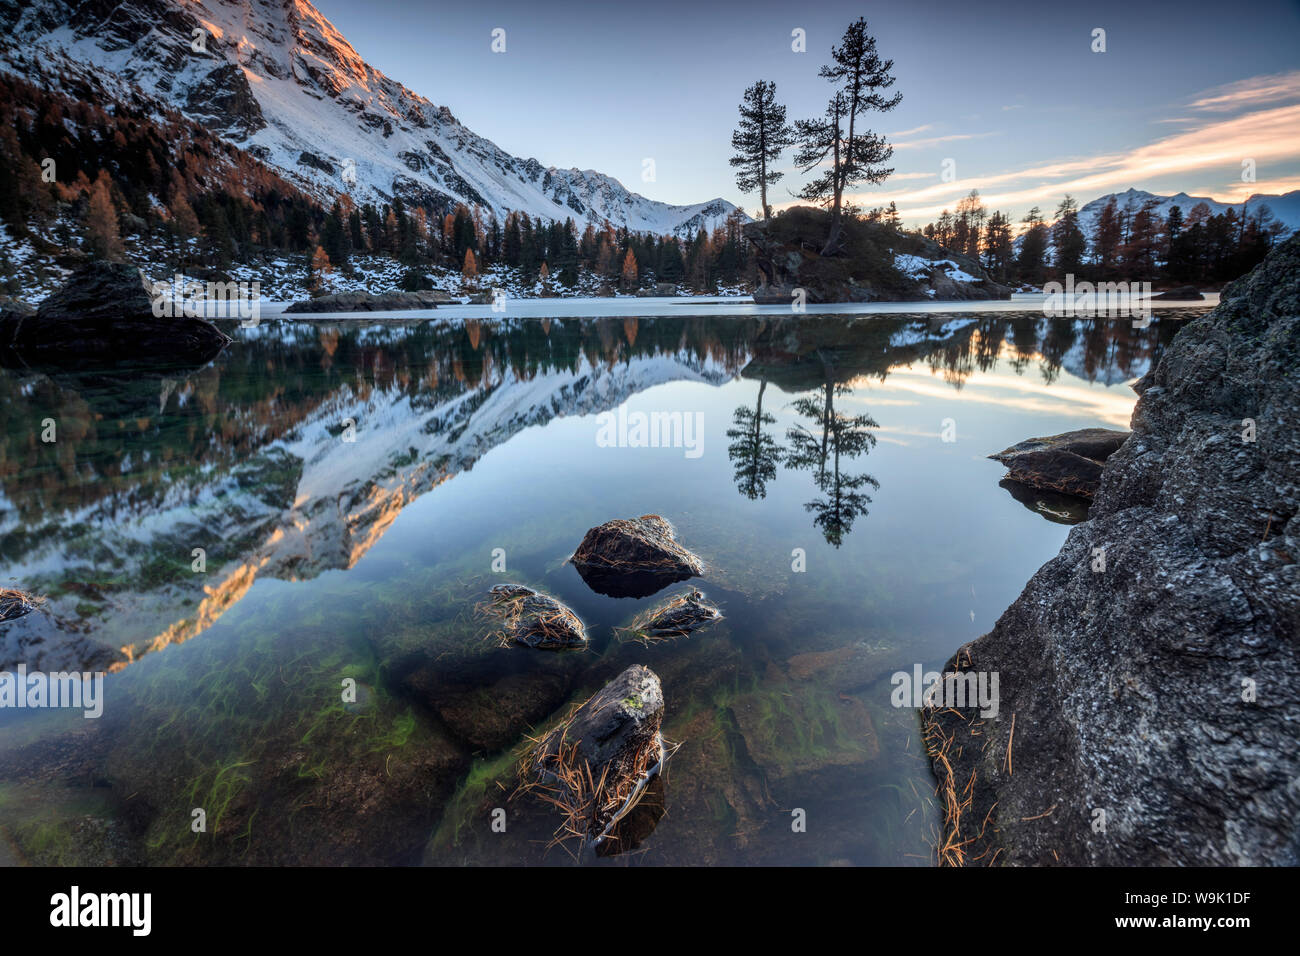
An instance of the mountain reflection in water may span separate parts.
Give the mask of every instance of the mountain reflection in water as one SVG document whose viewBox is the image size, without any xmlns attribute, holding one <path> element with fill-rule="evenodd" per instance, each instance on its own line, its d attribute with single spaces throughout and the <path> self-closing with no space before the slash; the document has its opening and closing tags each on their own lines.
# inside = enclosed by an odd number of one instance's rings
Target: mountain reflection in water
<svg viewBox="0 0 1300 956">
<path fill-rule="evenodd" d="M 1187 313 L 1166 311 L 1152 327 L 1006 313 L 867 316 L 285 322 L 231 330 L 237 342 L 207 367 L 97 374 L 35 369 L 0 370 L 0 579 L 45 596 L 43 610 L 0 626 L 0 668 L 111 669 L 106 716 L 91 729 L 0 714 L 0 830 L 33 862 L 49 827 L 100 827 L 95 862 L 542 862 L 548 819 L 521 813 L 518 838 L 492 843 L 474 824 L 522 739 L 632 661 L 652 665 L 665 683 L 668 736 L 684 744 L 657 799 L 671 810 L 631 841 L 661 861 L 926 862 L 930 817 L 912 788 L 925 789 L 911 713 L 891 712 L 880 679 L 917 661 L 935 665 L 989 624 L 1063 539 L 1070 506 L 999 484 L 999 467 L 982 456 L 1027 436 L 1124 418 L 1136 397 L 1123 384 L 1148 370 Z M 564 561 L 590 525 L 649 512 L 662 513 L 709 566 L 699 585 L 727 616 L 704 634 L 647 650 L 611 636 L 647 603 L 594 593 Z M 488 647 L 471 609 L 500 576 L 489 565 L 499 549 L 513 580 L 544 588 L 578 611 L 593 636 L 590 651 L 551 657 Z M 674 448 L 598 448 L 594 416 L 623 406 L 704 414 L 705 452 L 695 461 Z M 790 805 L 833 820 L 838 836 L 788 843 Z M 89 802 L 49 788 L 81 778 L 108 783 Z M 188 833 L 188 807 L 208 806 L 209 836 Z M 341 676 L 365 688 L 359 703 L 337 704 Z M 941 443 L 942 420 L 954 420 L 958 441 Z M 44 421 L 57 423 L 57 442 L 39 440 Z M 792 552 L 804 554 L 809 573 L 792 573 Z"/>
</svg>

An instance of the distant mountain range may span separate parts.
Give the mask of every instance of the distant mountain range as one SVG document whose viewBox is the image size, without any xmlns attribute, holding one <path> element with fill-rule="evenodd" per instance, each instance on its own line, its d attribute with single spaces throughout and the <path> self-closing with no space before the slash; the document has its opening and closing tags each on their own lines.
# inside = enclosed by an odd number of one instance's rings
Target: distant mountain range
<svg viewBox="0 0 1300 956">
<path fill-rule="evenodd" d="M 1182 192 L 1168 197 L 1132 188 L 1123 192 L 1103 195 L 1081 207 L 1079 221 L 1085 235 L 1092 237 L 1098 217 L 1111 198 L 1115 199 L 1119 210 L 1129 209 L 1135 212 L 1149 201 L 1155 201 L 1155 209 L 1162 218 L 1166 218 L 1174 206 L 1179 207 L 1185 218 L 1195 206 L 1204 203 L 1215 216 L 1231 209 L 1239 216 L 1245 210 L 1253 214 L 1266 205 L 1275 218 L 1292 232 L 1300 228 L 1300 189 L 1282 195 L 1268 194 L 1254 194 L 1243 203 L 1224 203 L 1205 197 L 1194 197 Z"/>
<path fill-rule="evenodd" d="M 590 170 L 560 169 L 510 155 L 460 123 L 445 106 L 438 106 L 368 65 L 337 30 L 308 0 L 125 0 L 119 4 L 91 0 L 0 0 L 0 67 L 29 77 L 35 64 L 43 75 L 92 73 L 96 82 L 127 92 L 135 88 L 176 109 L 255 156 L 324 201 L 344 189 L 360 202 L 388 202 L 394 197 L 446 211 L 458 203 L 482 206 L 502 219 L 512 210 L 550 221 L 573 217 L 580 230 L 588 223 L 684 237 L 718 225 L 737 207 L 721 198 L 684 206 L 667 204 L 633 193 L 612 177 Z"/>
</svg>

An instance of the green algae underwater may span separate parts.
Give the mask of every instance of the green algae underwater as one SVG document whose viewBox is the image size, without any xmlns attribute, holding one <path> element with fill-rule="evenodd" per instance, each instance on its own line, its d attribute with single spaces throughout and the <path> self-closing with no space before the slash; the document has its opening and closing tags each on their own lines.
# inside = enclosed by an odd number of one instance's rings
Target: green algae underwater
<svg viewBox="0 0 1300 956">
<path fill-rule="evenodd" d="M 695 317 L 413 322 L 273 322 L 233 332 L 236 344 L 203 369 L 145 368 L 98 375 L 31 369 L 0 371 L 0 579 L 46 597 L 39 611 L 0 626 L 3 669 L 108 671 L 101 719 L 70 711 L 0 711 L 0 863 L 71 865 L 570 865 L 554 809 L 518 789 L 517 764 L 529 745 L 630 664 L 646 664 L 662 679 L 665 737 L 678 747 L 604 864 L 933 865 L 939 812 L 914 710 L 890 706 L 892 673 L 940 666 L 959 645 L 983 633 L 1069 532 L 1053 502 L 999 486 L 1002 470 L 983 456 L 1022 438 L 1091 425 L 1125 426 L 1135 397 L 1127 385 L 1155 360 L 1181 317 L 1170 312 L 1146 331 L 1106 322 L 966 312 L 868 317 Z M 596 594 L 566 561 L 586 530 L 611 518 L 661 513 L 706 567 L 692 582 L 725 616 L 694 635 L 644 645 L 622 630 L 670 591 L 637 600 Z M 544 590 L 584 619 L 590 646 L 561 653 L 500 646 L 475 608 L 493 585 L 510 582 Z M 699 450 L 597 442 L 599 415 L 616 410 L 700 416 Z M 64 430 L 52 447 L 32 437 L 47 417 Z M 943 421 L 955 422 L 957 441 L 941 440 Z"/>
</svg>

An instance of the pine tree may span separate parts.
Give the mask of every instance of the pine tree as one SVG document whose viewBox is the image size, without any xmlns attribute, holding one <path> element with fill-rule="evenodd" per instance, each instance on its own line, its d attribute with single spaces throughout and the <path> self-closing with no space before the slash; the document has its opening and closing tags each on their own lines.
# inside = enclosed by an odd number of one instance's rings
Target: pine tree
<svg viewBox="0 0 1300 956">
<path fill-rule="evenodd" d="M 1078 204 L 1068 193 L 1056 209 L 1056 220 L 1051 229 L 1052 244 L 1055 250 L 1055 267 L 1062 276 L 1069 274 L 1078 274 L 1082 263 L 1086 242 L 1078 221 Z"/>
<path fill-rule="evenodd" d="M 980 256 L 981 243 L 983 236 L 983 224 L 987 216 L 987 210 L 979 196 L 978 190 L 973 190 L 960 201 L 957 207 L 957 222 L 960 241 L 954 241 L 954 248 L 977 260 Z"/>
<path fill-rule="evenodd" d="M 309 289 L 314 292 L 323 288 L 324 279 L 331 272 L 331 265 L 328 255 L 321 246 L 317 246 L 309 261 L 308 282 Z"/>
<path fill-rule="evenodd" d="M 478 268 L 476 259 L 472 249 L 468 248 L 465 251 L 462 269 L 462 275 L 466 282 L 472 285 L 478 274 Z"/>
<path fill-rule="evenodd" d="M 991 275 L 998 281 L 1004 281 L 1013 255 L 1013 245 L 1010 218 L 1000 211 L 996 211 L 990 216 L 985 233 L 984 246 L 984 263 Z"/>
<path fill-rule="evenodd" d="M 745 91 L 739 109 L 741 119 L 738 127 L 732 134 L 731 146 L 738 152 L 730 160 L 730 166 L 737 168 L 736 181 L 737 187 L 743 194 L 759 190 L 764 219 L 770 218 L 770 207 L 767 201 L 767 187 L 783 179 L 783 173 L 772 168 L 785 148 L 793 142 L 793 129 L 786 123 L 786 107 L 775 101 L 776 84 L 765 80 L 760 80 Z"/>
<path fill-rule="evenodd" d="M 624 258 L 622 269 L 622 283 L 626 289 L 636 288 L 638 280 L 638 266 L 636 258 L 631 248 L 629 248 Z"/>
<path fill-rule="evenodd" d="M 895 108 L 901 100 L 901 92 L 887 98 L 883 92 L 894 84 L 893 61 L 880 59 L 874 38 L 867 33 L 865 19 L 861 17 L 847 28 L 839 46 L 832 48 L 832 63 L 822 67 L 818 74 L 838 87 L 824 119 L 796 122 L 796 134 L 802 146 L 795 162 L 807 171 L 830 155 L 834 158 L 828 176 L 820 176 L 807 186 L 801 196 L 814 201 L 828 201 L 832 211 L 831 229 L 823 254 L 834 254 L 839 252 L 844 191 L 861 183 L 880 184 L 894 171 L 881 165 L 889 160 L 893 151 L 882 136 L 870 131 L 858 132 L 857 119 L 870 111 L 886 112 Z M 848 125 L 841 141 L 842 125 Z"/>
<path fill-rule="evenodd" d="M 1034 206 L 1021 222 L 1027 227 L 1022 237 L 1020 253 L 1017 262 L 1017 271 L 1021 281 L 1036 284 L 1041 283 L 1048 238 L 1048 230 L 1039 207 Z"/>
<path fill-rule="evenodd" d="M 92 189 L 85 216 L 86 243 L 89 251 L 93 257 L 119 262 L 124 256 L 124 248 L 120 237 L 116 213 L 109 188 L 110 182 L 106 173 L 101 172 Z"/>
<path fill-rule="evenodd" d="M 1092 255 L 1101 279 L 1109 279 L 1113 273 L 1117 261 L 1121 235 L 1121 227 L 1116 198 L 1112 195 L 1099 214 L 1092 242 Z"/>
</svg>

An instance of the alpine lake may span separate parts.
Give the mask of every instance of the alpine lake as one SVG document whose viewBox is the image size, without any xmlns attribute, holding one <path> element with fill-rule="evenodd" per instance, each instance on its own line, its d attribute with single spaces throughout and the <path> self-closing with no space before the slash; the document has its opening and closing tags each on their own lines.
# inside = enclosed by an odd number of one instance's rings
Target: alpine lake
<svg viewBox="0 0 1300 956">
<path fill-rule="evenodd" d="M 958 647 L 986 632 L 1087 511 L 1087 502 L 1013 485 L 987 456 L 1025 438 L 1093 426 L 1126 429 L 1137 396 L 1130 387 L 1199 308 L 1164 308 L 1146 329 L 1125 320 L 1046 318 L 1022 302 L 837 313 L 671 303 L 603 316 L 541 303 L 520 317 L 456 308 L 412 316 L 224 323 L 235 343 L 201 369 L 148 364 L 104 370 L 0 369 L 0 583 L 42 596 L 40 609 L 0 626 L 0 671 L 104 672 L 100 717 L 72 708 L 0 708 L 0 864 L 195 865 L 572 864 L 555 808 L 519 789 L 518 763 L 533 741 L 631 664 L 646 664 L 663 682 L 663 736 L 676 748 L 601 866 L 677 864 L 934 865 L 939 813 L 916 710 L 891 704 L 891 674 L 941 668 Z M 646 514 L 661 514 L 705 565 L 703 576 L 646 598 L 612 598 L 590 589 L 566 559 L 593 525 Z M 588 647 L 561 653 L 500 644 L 479 608 L 494 584 L 520 583 L 560 599 L 586 622 Z M 623 630 L 634 617 L 685 587 L 700 588 L 725 618 L 689 636 L 643 644 Z"/>
</svg>

